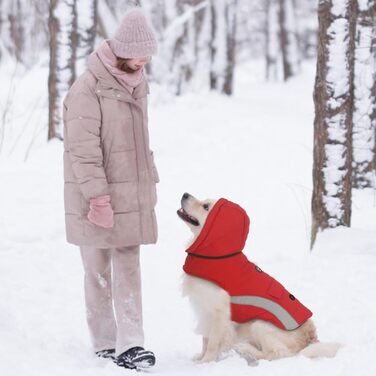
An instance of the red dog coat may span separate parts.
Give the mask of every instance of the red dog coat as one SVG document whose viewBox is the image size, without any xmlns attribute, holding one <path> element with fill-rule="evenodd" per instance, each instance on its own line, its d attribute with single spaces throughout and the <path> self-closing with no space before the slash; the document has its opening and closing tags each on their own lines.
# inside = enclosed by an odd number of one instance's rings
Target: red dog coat
<svg viewBox="0 0 376 376">
<path fill-rule="evenodd" d="M 206 222 L 200 234 L 194 243 L 186 250 L 188 254 L 183 269 L 187 274 L 209 280 L 227 291 L 231 298 L 231 317 L 234 322 L 242 323 L 254 319 L 269 321 L 281 329 L 290 330 L 296 329 L 312 316 L 312 312 L 302 304 L 277 281 L 254 264 L 242 253 L 248 234 L 250 221 L 248 215 L 240 206 L 222 198 L 216 202 L 208 216 Z"/>
</svg>

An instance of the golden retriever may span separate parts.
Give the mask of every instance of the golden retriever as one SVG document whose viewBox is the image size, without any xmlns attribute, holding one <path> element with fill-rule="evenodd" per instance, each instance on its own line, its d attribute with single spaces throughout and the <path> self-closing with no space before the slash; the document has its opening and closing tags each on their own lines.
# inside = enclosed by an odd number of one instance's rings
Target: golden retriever
<svg viewBox="0 0 376 376">
<path fill-rule="evenodd" d="M 261 320 L 252 320 L 245 323 L 239 324 L 231 320 L 230 297 L 226 291 L 217 285 L 207 280 L 191 276 L 185 273 L 182 287 L 183 295 L 188 297 L 194 309 L 198 323 L 196 332 L 202 336 L 202 352 L 193 358 L 200 363 L 216 361 L 221 353 L 233 350 L 249 361 L 261 359 L 271 360 L 301 354 L 309 358 L 322 357 L 334 357 L 340 346 L 335 343 L 322 343 L 318 341 L 315 326 L 312 320 L 308 319 L 303 325 L 293 330 L 282 330 L 269 322 Z M 199 235 L 206 222 L 207 217 L 216 201 L 211 199 L 201 201 L 185 192 L 181 200 L 181 207 L 177 212 L 180 218 L 186 223 L 193 233 L 192 244 Z"/>
</svg>

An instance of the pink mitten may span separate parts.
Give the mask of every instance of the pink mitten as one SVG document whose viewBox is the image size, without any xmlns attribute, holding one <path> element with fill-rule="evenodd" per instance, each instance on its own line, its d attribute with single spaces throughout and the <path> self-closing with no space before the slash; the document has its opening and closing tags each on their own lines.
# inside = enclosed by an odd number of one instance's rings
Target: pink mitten
<svg viewBox="0 0 376 376">
<path fill-rule="evenodd" d="M 113 216 L 113 210 L 110 203 L 110 195 L 102 195 L 104 196 L 99 196 L 95 198 L 90 199 L 90 210 L 88 214 L 88 219 L 93 223 L 98 226 L 105 228 L 109 228 L 113 227 L 114 223 Z"/>
</svg>

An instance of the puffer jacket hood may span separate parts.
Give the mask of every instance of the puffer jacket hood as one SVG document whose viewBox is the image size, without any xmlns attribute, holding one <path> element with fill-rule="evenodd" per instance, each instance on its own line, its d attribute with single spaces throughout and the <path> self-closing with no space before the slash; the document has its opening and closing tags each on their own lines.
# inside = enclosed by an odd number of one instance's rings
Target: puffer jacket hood
<svg viewBox="0 0 376 376">
<path fill-rule="evenodd" d="M 286 330 L 296 329 L 312 316 L 312 312 L 301 303 L 277 281 L 248 259 L 242 252 L 248 235 L 250 220 L 245 211 L 238 205 L 222 198 L 214 206 L 210 212 L 203 228 L 196 240 L 186 251 L 188 254 L 183 269 L 187 274 L 213 282 L 230 294 L 231 308 L 231 319 L 236 322 L 243 323 L 255 319 L 268 321 L 280 328 Z"/>
<path fill-rule="evenodd" d="M 200 234 L 196 240 L 186 251 L 190 254 L 209 257 L 218 257 L 227 256 L 243 250 L 249 231 L 250 220 L 245 210 L 236 204 L 221 197 L 215 204 L 208 216 L 204 226 Z"/>
</svg>

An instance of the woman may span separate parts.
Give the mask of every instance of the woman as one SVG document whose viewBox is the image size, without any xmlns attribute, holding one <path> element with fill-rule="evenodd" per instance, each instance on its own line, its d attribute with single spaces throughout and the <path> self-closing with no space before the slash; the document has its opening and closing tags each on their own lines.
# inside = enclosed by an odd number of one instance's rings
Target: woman
<svg viewBox="0 0 376 376">
<path fill-rule="evenodd" d="M 157 200 L 155 183 L 159 181 L 152 154 L 149 148 L 147 104 L 148 85 L 144 76 L 144 66 L 158 50 L 155 35 L 138 7 L 127 12 L 113 38 L 105 41 L 89 56 L 87 69 L 73 84 L 64 101 L 64 137 L 65 213 L 67 241 L 80 247 L 85 274 L 85 296 L 88 325 L 94 349 L 98 356 L 113 359 L 120 366 L 128 368 L 143 368 L 155 365 L 154 353 L 143 349 L 144 340 L 142 316 L 139 252 L 141 244 L 157 243 L 157 227 L 154 209 Z"/>
</svg>

